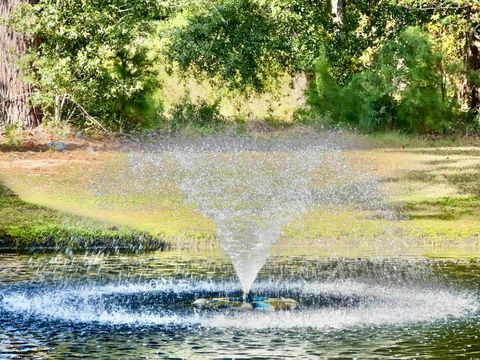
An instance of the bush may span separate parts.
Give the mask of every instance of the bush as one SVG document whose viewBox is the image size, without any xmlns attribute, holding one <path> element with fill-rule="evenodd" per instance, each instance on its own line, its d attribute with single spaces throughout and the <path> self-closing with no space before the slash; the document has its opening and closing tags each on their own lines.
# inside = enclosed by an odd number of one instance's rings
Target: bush
<svg viewBox="0 0 480 360">
<path fill-rule="evenodd" d="M 160 107 L 153 95 L 159 85 L 156 79 L 156 54 L 152 53 L 148 39 L 152 32 L 151 20 L 165 11 L 164 15 L 167 19 L 169 10 L 160 10 L 156 0 L 135 1 L 112 0 L 104 1 L 84 0 L 80 7 L 76 0 L 42 0 L 33 2 L 22 2 L 11 17 L 10 24 L 14 29 L 23 33 L 37 45 L 22 60 L 24 76 L 33 86 L 35 93 L 32 100 L 48 118 L 70 122 L 81 128 L 98 128 L 122 132 L 145 127 L 152 127 L 157 120 Z"/>
<path fill-rule="evenodd" d="M 12 147 L 12 148 L 20 146 L 23 140 L 23 135 L 21 129 L 18 125 L 14 124 L 11 124 L 6 126 L 6 144 L 8 147 Z"/>
<path fill-rule="evenodd" d="M 336 83 L 331 74 L 331 68 L 326 56 L 325 49 L 321 48 L 319 57 L 316 62 L 315 67 L 315 77 L 314 82 L 310 82 L 310 86 L 307 90 L 307 104 L 311 106 L 316 112 L 322 115 L 326 118 L 331 118 L 334 123 L 338 123 L 342 121 L 342 117 L 339 111 L 341 107 L 340 103 L 342 102 L 341 95 L 341 87 Z"/>
<path fill-rule="evenodd" d="M 225 123 L 223 117 L 220 113 L 219 102 L 217 101 L 210 103 L 205 100 L 201 100 L 196 103 L 192 103 L 188 98 L 184 98 L 183 100 L 175 105 L 170 113 L 168 124 L 169 130 L 174 133 L 186 128 L 193 126 L 201 129 L 202 130 L 213 130 L 221 126 Z"/>
<path fill-rule="evenodd" d="M 307 93 L 308 103 L 313 111 L 329 121 L 329 125 L 336 124 L 350 125 L 365 131 L 396 129 L 414 133 L 445 132 L 451 125 L 453 119 L 458 113 L 458 105 L 455 99 L 454 84 L 448 82 L 447 66 L 443 64 L 442 54 L 434 51 L 429 37 L 418 28 L 409 28 L 402 32 L 397 40 L 388 42 L 380 49 L 371 70 L 366 70 L 354 75 L 345 86 L 338 85 L 331 74 L 331 69 L 323 48 L 315 67 L 315 81 Z"/>
</svg>

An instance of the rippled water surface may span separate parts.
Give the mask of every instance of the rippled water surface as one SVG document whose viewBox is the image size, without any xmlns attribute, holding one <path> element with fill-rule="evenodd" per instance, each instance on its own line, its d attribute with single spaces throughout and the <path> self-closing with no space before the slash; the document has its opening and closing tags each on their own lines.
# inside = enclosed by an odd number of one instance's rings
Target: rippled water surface
<svg viewBox="0 0 480 360">
<path fill-rule="evenodd" d="M 70 358 L 83 355 L 92 358 L 184 358 L 188 359 L 235 358 L 316 358 L 320 357 L 365 358 L 415 357 L 448 358 L 461 356 L 480 358 L 480 296 L 478 286 L 480 275 L 480 262 L 474 261 L 429 260 L 417 257 L 336 259 L 319 256 L 275 256 L 270 259 L 252 288 L 253 293 L 271 296 L 295 298 L 300 304 L 296 310 L 270 313 L 196 310 L 190 306 L 195 298 L 241 294 L 241 288 L 228 259 L 216 252 L 200 253 L 167 252 L 143 255 L 110 255 L 40 256 L 0 255 L 0 358 Z"/>
</svg>

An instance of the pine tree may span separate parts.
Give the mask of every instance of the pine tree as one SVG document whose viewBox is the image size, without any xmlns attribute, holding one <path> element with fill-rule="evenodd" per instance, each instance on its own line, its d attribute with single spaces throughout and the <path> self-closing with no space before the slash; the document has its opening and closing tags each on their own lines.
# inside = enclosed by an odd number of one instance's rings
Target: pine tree
<svg viewBox="0 0 480 360">
<path fill-rule="evenodd" d="M 27 83 L 22 81 L 18 64 L 19 59 L 25 54 L 30 45 L 23 35 L 16 33 L 12 28 L 7 25 L 7 21 L 14 8 L 26 0 L 0 0 L 0 42 L 0 128 L 10 125 L 17 125 L 23 128 L 30 128 L 36 126 L 40 122 L 41 114 L 32 107 L 30 100 L 32 91 L 32 87 Z"/>
</svg>

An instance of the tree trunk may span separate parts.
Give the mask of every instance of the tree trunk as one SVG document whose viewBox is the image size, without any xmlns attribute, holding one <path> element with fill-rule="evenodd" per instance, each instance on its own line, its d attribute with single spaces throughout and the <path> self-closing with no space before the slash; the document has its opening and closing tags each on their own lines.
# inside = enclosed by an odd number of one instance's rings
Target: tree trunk
<svg viewBox="0 0 480 360">
<path fill-rule="evenodd" d="M 62 103 L 60 95 L 56 95 L 55 98 L 55 112 L 54 119 L 56 122 L 60 122 L 61 118 L 61 113 Z"/>
<path fill-rule="evenodd" d="M 480 71 L 480 37 L 474 33 L 467 41 L 466 58 L 467 72 L 471 73 L 475 73 Z M 469 111 L 474 115 L 480 114 L 480 84 L 478 84 L 477 76 L 467 76 L 465 90 L 465 94 L 468 104 Z"/>
<path fill-rule="evenodd" d="M 345 12 L 345 8 L 346 4 L 345 5 L 345 0 L 332 0 L 331 3 L 332 10 L 334 15 L 334 22 L 338 24 L 341 27 L 343 25 Z"/>
<path fill-rule="evenodd" d="M 32 87 L 29 84 L 22 82 L 18 66 L 18 62 L 21 56 L 25 54 L 30 44 L 22 35 L 15 32 L 8 27 L 0 23 L 0 129 L 10 125 L 17 125 L 23 128 L 31 128 L 39 124 L 41 117 L 40 112 L 32 107 L 31 100 Z M 7 19 L 11 13 L 12 9 L 16 6 L 27 0 L 0 0 L 0 19 Z"/>
</svg>

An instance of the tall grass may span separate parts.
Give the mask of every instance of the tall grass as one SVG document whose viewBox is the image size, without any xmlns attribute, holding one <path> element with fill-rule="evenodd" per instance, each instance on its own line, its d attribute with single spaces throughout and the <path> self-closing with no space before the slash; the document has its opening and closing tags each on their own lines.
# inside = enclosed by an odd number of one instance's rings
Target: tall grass
<svg viewBox="0 0 480 360">
<path fill-rule="evenodd" d="M 296 110 L 304 104 L 304 92 L 306 81 L 303 76 L 292 77 L 288 75 L 284 75 L 273 88 L 270 92 L 262 94 L 252 94 L 248 95 L 232 92 L 215 85 L 212 81 L 189 78 L 183 78 L 175 71 L 170 75 L 162 71 L 160 80 L 162 84 L 161 96 L 165 113 L 170 116 L 179 104 L 189 102 L 193 104 L 205 103 L 218 105 L 219 114 L 227 119 L 236 120 L 236 119 L 255 120 L 275 119 L 284 122 L 293 122 Z"/>
</svg>

